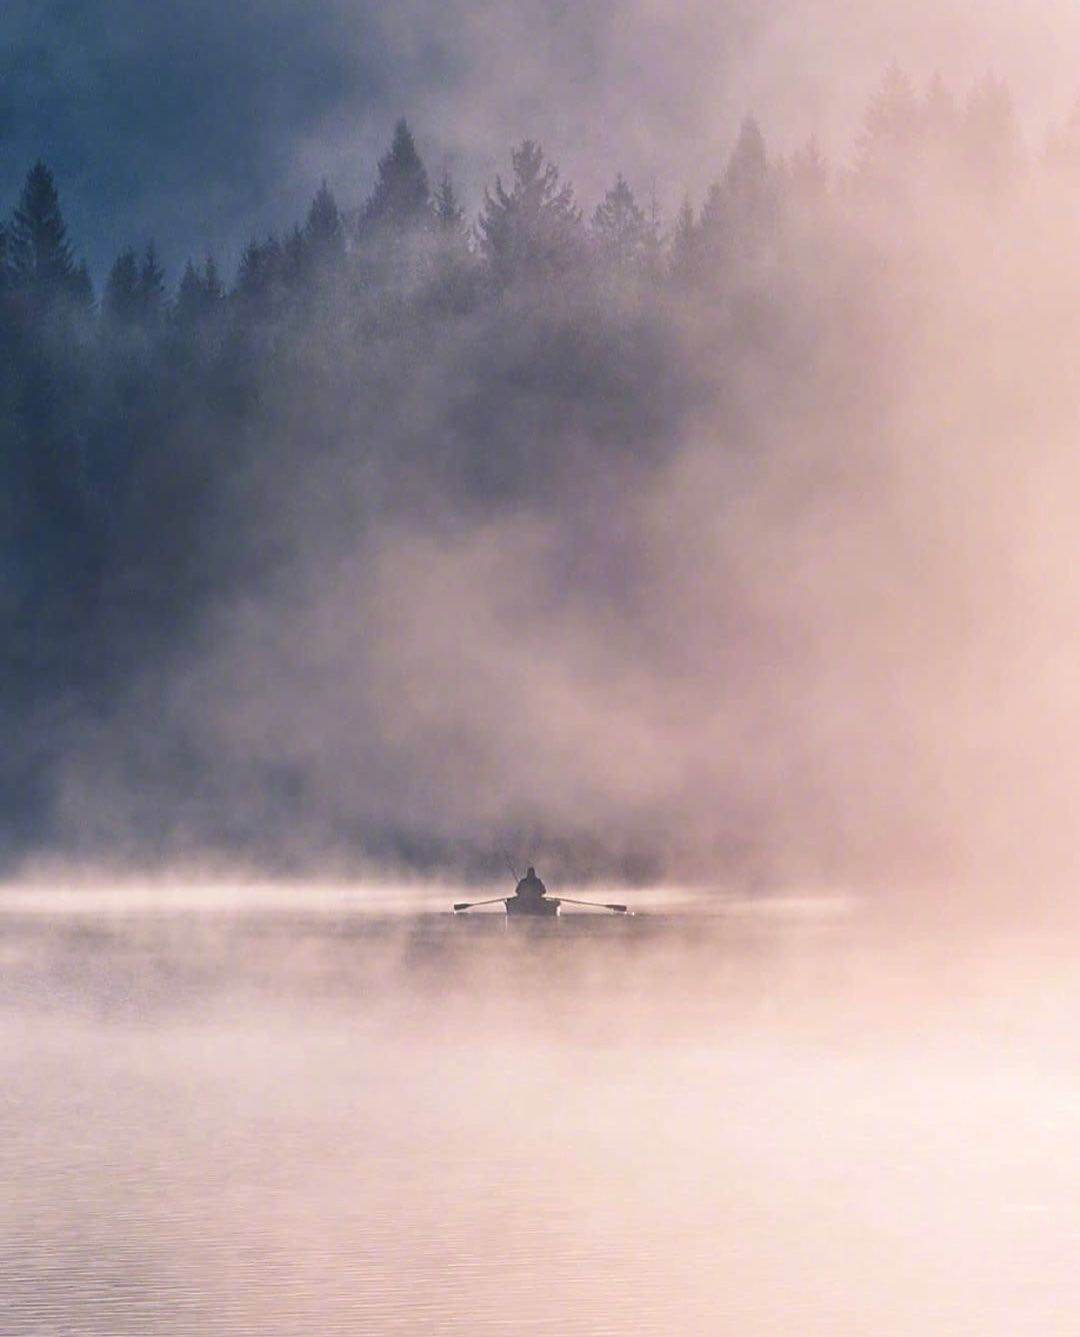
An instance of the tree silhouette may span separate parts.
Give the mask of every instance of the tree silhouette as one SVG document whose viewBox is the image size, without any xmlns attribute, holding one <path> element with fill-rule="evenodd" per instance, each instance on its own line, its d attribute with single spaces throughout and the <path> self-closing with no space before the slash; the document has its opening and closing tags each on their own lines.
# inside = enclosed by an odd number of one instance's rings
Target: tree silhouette
<svg viewBox="0 0 1080 1337">
<path fill-rule="evenodd" d="M 436 189 L 433 200 L 433 210 L 437 231 L 444 237 L 456 238 L 464 235 L 464 211 L 459 202 L 451 179 L 448 173 L 444 173 Z"/>
<path fill-rule="evenodd" d="M 142 298 L 139 263 L 134 248 L 126 248 L 116 259 L 107 277 L 103 298 L 103 313 L 109 321 L 120 327 L 131 325 L 142 317 Z"/>
<path fill-rule="evenodd" d="M 493 190 L 487 190 L 477 228 L 481 251 L 496 281 L 504 283 L 523 275 L 551 274 L 567 267 L 580 258 L 581 214 L 576 205 L 572 186 L 560 183 L 559 170 L 547 160 L 537 142 L 528 139 L 512 152 L 513 182 L 508 192 L 498 176 Z"/>
<path fill-rule="evenodd" d="M 406 121 L 402 119 L 397 122 L 390 148 L 378 164 L 378 176 L 375 189 L 361 211 L 358 230 L 361 238 L 377 237 L 389 233 L 405 233 L 427 227 L 431 218 L 431 197 L 427 174 Z"/>
<path fill-rule="evenodd" d="M 822 152 L 816 136 L 812 137 L 792 155 L 787 166 L 786 176 L 788 195 L 797 205 L 814 205 L 820 203 L 828 194 L 831 174 L 829 164 Z"/>
<path fill-rule="evenodd" d="M 616 269 L 623 270 L 644 268 L 649 255 L 650 231 L 645 215 L 638 205 L 631 189 L 621 173 L 595 210 L 589 227 L 602 254 Z"/>
<path fill-rule="evenodd" d="M 77 276 L 53 175 L 40 160 L 28 173 L 10 228 L 10 265 L 14 282 L 41 300 L 50 302 L 62 297 L 76 297 L 82 285 Z"/>
<path fill-rule="evenodd" d="M 157 323 L 162 316 L 165 300 L 165 274 L 159 262 L 155 246 L 152 241 L 147 247 L 139 271 L 138 288 L 142 319 L 149 324 Z"/>
<path fill-rule="evenodd" d="M 690 197 L 686 195 L 676 217 L 671 239 L 669 264 L 672 276 L 680 282 L 694 282 L 698 276 L 701 256 L 701 236 L 695 217 L 695 212 Z"/>
<path fill-rule="evenodd" d="M 768 159 L 764 138 L 755 119 L 749 116 L 742 124 L 739 135 L 721 180 L 711 187 L 702 210 L 701 229 L 703 246 L 712 261 L 728 265 L 737 258 L 747 258 L 769 240 L 775 227 L 777 212 L 776 186 Z"/>
<path fill-rule="evenodd" d="M 988 74 L 972 90 L 965 102 L 960 120 L 960 133 L 964 160 L 972 182 L 978 190 L 998 196 L 1009 186 L 1020 168 L 1022 158 L 1020 133 L 1010 91 L 1006 83 Z"/>
<path fill-rule="evenodd" d="M 220 307 L 225 295 L 214 258 L 208 255 L 201 270 L 197 269 L 192 262 L 188 261 L 179 284 L 173 314 L 177 325 L 190 328 L 210 317 Z"/>
<path fill-rule="evenodd" d="M 865 113 L 857 148 L 858 157 L 857 176 L 862 183 L 875 189 L 893 192 L 909 184 L 916 151 L 924 126 L 924 116 L 911 81 L 895 61 L 887 70 Z"/>
<path fill-rule="evenodd" d="M 343 259 L 345 252 L 345 237 L 341 216 L 334 196 L 324 179 L 310 206 L 302 235 L 303 246 L 308 260 L 319 271 L 335 266 Z"/>
</svg>

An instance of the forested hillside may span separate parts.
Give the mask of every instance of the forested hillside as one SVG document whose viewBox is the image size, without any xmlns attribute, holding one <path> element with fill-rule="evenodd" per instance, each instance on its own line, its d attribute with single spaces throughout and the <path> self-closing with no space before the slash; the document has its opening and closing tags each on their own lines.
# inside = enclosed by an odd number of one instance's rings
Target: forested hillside
<svg viewBox="0 0 1080 1337">
<path fill-rule="evenodd" d="M 878 744 L 895 760 L 909 734 L 877 697 L 882 659 L 861 635 L 883 598 L 901 599 L 899 640 L 927 649 L 927 591 L 942 589 L 939 534 L 895 505 L 895 464 L 928 327 L 955 305 L 949 274 L 963 270 L 962 293 L 1025 283 L 1015 266 L 1030 218 L 1064 255 L 1080 199 L 1080 114 L 1039 145 L 1024 145 L 1007 89 L 990 79 L 957 98 L 938 80 L 919 90 L 896 68 L 886 75 L 850 153 L 830 162 L 814 141 L 781 156 L 748 118 L 726 163 L 708 165 L 675 212 L 617 173 L 603 200 L 582 201 L 536 142 L 522 142 L 469 218 L 449 177 L 432 181 L 403 120 L 365 201 L 325 184 L 291 232 L 250 242 L 234 275 L 203 255 L 167 276 L 149 238 L 117 236 L 117 260 L 96 290 L 62 219 L 62 181 L 34 165 L 0 235 L 0 620 L 3 630 L 0 850 L 9 863 L 47 853 L 145 865 L 208 855 L 269 867 L 352 866 L 368 859 L 483 871 L 501 839 L 586 873 L 718 868 L 768 876 L 771 848 L 808 848 L 826 870 L 849 829 L 840 791 L 860 788 L 860 757 Z M 919 828 L 907 794 L 885 786 L 874 801 Z M 951 403 L 937 385 L 929 415 L 957 424 L 974 400 Z M 840 639 L 857 680 L 837 676 L 820 646 Z M 845 698 L 873 723 L 873 743 L 836 706 Z M 920 828 L 914 855 L 933 857 L 937 833 Z M 927 779 L 918 757 L 904 756 L 915 789 Z"/>
</svg>

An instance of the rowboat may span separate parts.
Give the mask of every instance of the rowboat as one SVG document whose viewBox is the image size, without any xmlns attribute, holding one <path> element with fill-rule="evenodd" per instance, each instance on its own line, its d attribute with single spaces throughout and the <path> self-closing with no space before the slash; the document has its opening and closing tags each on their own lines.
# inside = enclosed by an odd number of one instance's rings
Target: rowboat
<svg viewBox="0 0 1080 1337">
<path fill-rule="evenodd" d="M 526 917 L 555 918 L 560 914 L 560 902 L 557 898 L 539 897 L 522 897 L 516 895 L 505 899 L 505 907 L 507 916 L 512 917 L 522 916 Z"/>
<path fill-rule="evenodd" d="M 610 911 L 622 915 L 630 913 L 626 905 L 581 901 L 564 897 L 560 898 L 532 895 L 522 896 L 516 895 L 504 898 L 500 897 L 477 902 L 463 902 L 453 905 L 454 914 L 481 907 L 502 904 L 508 917 L 555 918 L 559 916 L 561 905 L 566 904 Z"/>
</svg>

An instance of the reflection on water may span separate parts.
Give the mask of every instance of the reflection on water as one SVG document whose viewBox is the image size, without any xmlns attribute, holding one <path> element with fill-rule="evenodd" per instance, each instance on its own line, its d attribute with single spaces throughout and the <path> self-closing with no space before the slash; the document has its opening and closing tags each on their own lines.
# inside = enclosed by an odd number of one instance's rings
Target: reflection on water
<svg viewBox="0 0 1080 1337">
<path fill-rule="evenodd" d="M 103 908 L 35 913 L 24 898 L 0 899 L 0 1332 L 14 1334 L 573 1334 L 1070 1334 L 1080 1330 L 1080 1076 L 1074 1059 L 1080 992 L 1065 948 L 953 942 L 899 948 L 870 926 L 833 915 L 590 917 L 508 927 L 499 917 L 375 916 L 353 902 L 301 910 L 302 900 L 221 912 Z"/>
</svg>

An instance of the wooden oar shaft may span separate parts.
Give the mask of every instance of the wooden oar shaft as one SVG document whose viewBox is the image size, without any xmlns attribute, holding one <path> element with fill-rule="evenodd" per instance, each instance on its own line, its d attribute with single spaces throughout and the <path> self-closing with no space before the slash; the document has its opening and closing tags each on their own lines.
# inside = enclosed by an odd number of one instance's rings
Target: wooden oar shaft
<svg viewBox="0 0 1080 1337">
<path fill-rule="evenodd" d="M 453 907 L 454 912 L 458 912 L 482 906 L 499 903 L 505 903 L 506 898 L 501 897 L 474 903 L 456 903 Z"/>
</svg>

